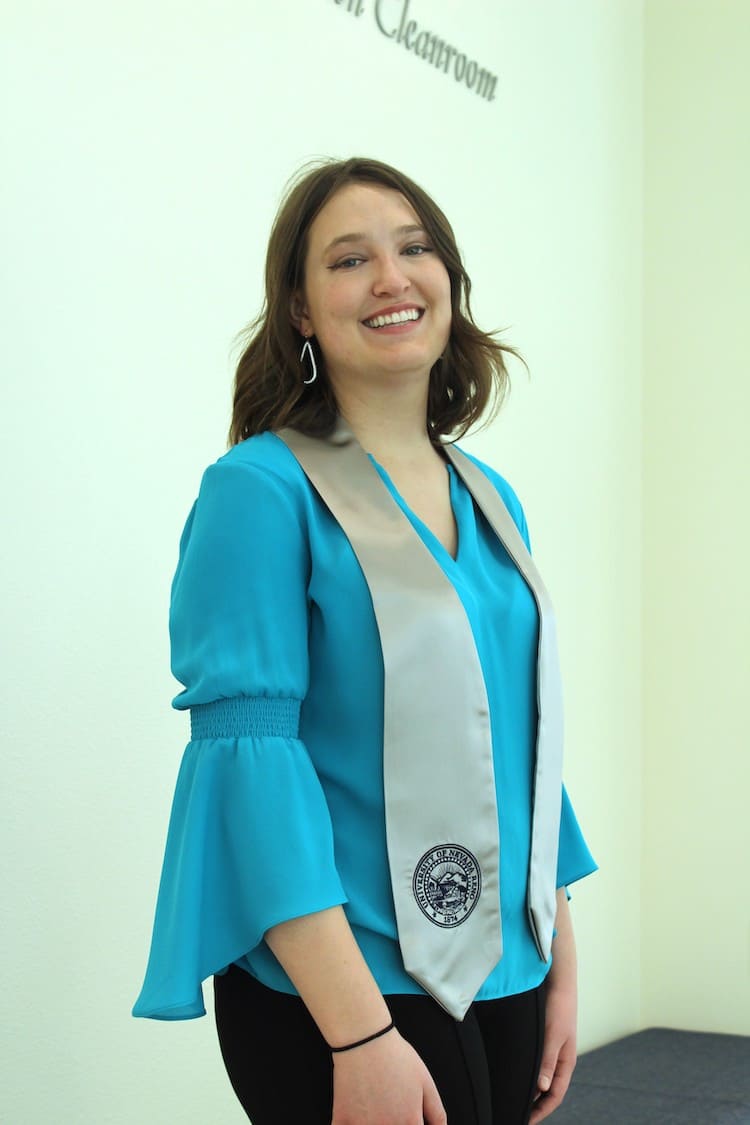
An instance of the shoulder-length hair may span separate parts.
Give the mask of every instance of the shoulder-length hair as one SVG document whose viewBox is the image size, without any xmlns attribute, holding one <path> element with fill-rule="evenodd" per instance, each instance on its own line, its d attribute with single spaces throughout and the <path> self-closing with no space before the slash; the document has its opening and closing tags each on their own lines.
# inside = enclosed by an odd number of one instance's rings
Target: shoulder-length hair
<svg viewBox="0 0 750 1125">
<path fill-rule="evenodd" d="M 320 210 L 339 189 L 351 183 L 377 184 L 401 193 L 413 208 L 450 277 L 452 317 L 448 346 L 430 372 L 427 426 L 433 441 L 461 437 L 490 406 L 489 420 L 500 407 L 509 386 L 504 354 L 519 355 L 514 349 L 476 327 L 470 309 L 471 281 L 462 263 L 453 231 L 441 209 L 419 185 L 391 166 L 376 160 L 356 157 L 341 161 L 328 160 L 304 166 L 292 181 L 278 211 L 269 240 L 265 271 L 265 300 L 261 312 L 243 333 L 245 346 L 236 370 L 230 440 L 233 445 L 256 433 L 291 426 L 310 436 L 328 436 L 339 413 L 322 354 L 318 359 L 318 378 L 306 386 L 299 357 L 303 338 L 291 319 L 293 296 L 303 289 L 309 230 Z"/>
</svg>

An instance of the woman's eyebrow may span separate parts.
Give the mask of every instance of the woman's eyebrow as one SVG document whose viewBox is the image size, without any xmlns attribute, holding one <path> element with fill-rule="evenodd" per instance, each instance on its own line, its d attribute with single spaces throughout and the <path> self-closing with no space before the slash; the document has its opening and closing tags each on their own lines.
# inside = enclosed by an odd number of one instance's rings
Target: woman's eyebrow
<svg viewBox="0 0 750 1125">
<path fill-rule="evenodd" d="M 368 235 L 362 232 L 352 232 L 338 236 L 332 240 L 324 250 L 324 255 L 337 246 L 344 243 L 362 241 L 367 239 Z M 393 233 L 397 236 L 414 233 L 425 233 L 423 227 L 418 224 L 406 224 L 395 229 Z"/>
</svg>

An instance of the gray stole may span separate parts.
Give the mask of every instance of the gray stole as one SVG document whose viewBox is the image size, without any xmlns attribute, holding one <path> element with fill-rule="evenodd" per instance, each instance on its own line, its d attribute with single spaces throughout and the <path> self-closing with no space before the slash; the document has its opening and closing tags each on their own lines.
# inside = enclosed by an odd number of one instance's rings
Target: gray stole
<svg viewBox="0 0 750 1125">
<path fill-rule="evenodd" d="M 502 956 L 499 872 L 499 832 L 488 700 L 482 670 L 469 621 L 455 588 L 387 489 L 373 463 L 341 421 L 329 439 L 314 439 L 288 428 L 278 433 L 348 538 L 370 589 L 381 644 L 384 667 L 384 781 L 387 843 L 399 942 L 406 971 L 454 1017 L 461 1020 L 481 985 Z M 448 444 L 443 449 L 533 593 L 540 614 L 537 671 L 538 718 L 527 907 L 531 928 L 541 959 L 549 958 L 556 910 L 556 874 L 562 779 L 562 703 L 554 617 L 549 596 L 514 521 L 489 479 L 460 451 Z"/>
</svg>

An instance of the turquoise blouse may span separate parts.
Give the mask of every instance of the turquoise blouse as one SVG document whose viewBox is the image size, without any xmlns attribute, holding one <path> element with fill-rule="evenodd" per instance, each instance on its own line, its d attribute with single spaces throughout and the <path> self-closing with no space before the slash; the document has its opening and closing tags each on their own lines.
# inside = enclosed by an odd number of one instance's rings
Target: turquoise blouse
<svg viewBox="0 0 750 1125">
<path fill-rule="evenodd" d="M 207 470 L 181 540 L 170 611 L 173 673 L 185 688 L 173 701 L 178 710 L 191 710 L 191 735 L 176 782 L 146 978 L 132 1014 L 160 1019 L 184 1019 L 204 1015 L 202 980 L 235 962 L 272 988 L 294 994 L 294 987 L 262 938 L 278 922 L 341 904 L 382 992 L 422 994 L 422 988 L 405 972 L 399 950 L 387 859 L 382 768 L 383 720 L 383 662 L 370 594 L 351 546 L 284 443 L 270 432 L 242 441 Z M 450 495 L 458 531 L 458 552 L 455 560 L 402 500 L 386 472 L 372 459 L 384 483 L 457 590 L 470 621 L 485 677 L 490 707 L 501 843 L 501 896 L 504 954 L 476 996 L 488 1000 L 538 986 L 550 967 L 539 957 L 526 916 L 536 711 L 537 608 L 529 589 L 450 464 Z M 567 885 L 597 869 L 563 788 L 557 884 Z M 520 503 L 504 478 L 474 459 L 498 490 L 527 543 L 528 534 Z"/>
</svg>

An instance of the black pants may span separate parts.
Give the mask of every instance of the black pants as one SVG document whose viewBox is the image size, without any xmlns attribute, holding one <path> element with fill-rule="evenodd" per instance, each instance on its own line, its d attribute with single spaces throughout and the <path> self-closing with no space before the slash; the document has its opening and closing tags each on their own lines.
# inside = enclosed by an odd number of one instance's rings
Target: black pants
<svg viewBox="0 0 750 1125">
<path fill-rule="evenodd" d="M 449 1125 L 524 1125 L 528 1120 L 542 1053 L 544 1026 L 544 984 L 537 989 L 497 1000 L 475 1002 L 462 1022 L 456 1021 L 427 996 L 387 995 L 385 999 L 400 1034 L 415 1048 L 433 1077 L 445 1107 Z M 332 1112 L 332 1062 L 327 1046 L 301 999 L 265 987 L 243 970 L 232 966 L 225 975 L 214 977 L 216 1023 L 223 1060 L 236 1095 L 254 1125 L 330 1125 Z"/>
</svg>

